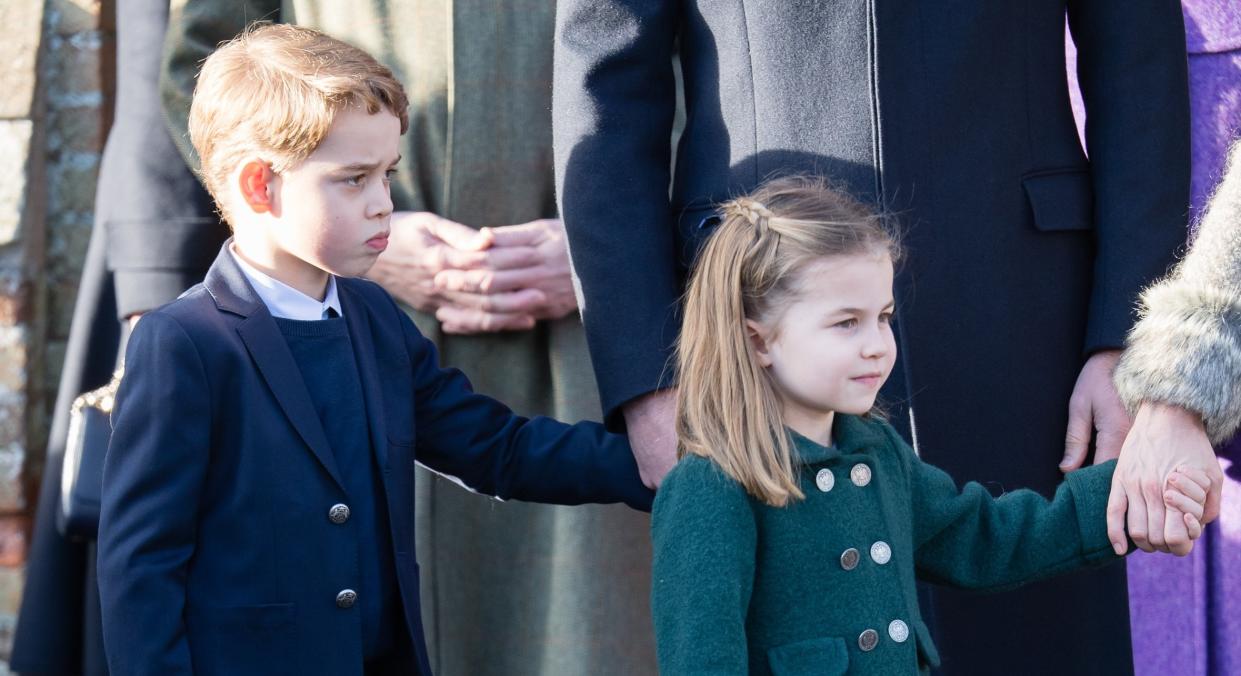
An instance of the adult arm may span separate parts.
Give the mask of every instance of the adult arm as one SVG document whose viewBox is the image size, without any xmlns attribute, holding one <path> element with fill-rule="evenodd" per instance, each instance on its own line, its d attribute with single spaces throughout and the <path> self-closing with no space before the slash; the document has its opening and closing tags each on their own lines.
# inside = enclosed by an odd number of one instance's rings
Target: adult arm
<svg viewBox="0 0 1241 676">
<path fill-rule="evenodd" d="M 678 299 L 681 292 L 669 198 L 672 129 L 675 110 L 673 56 L 678 20 L 677 3 L 670 0 L 561 0 L 557 13 L 553 114 L 557 189 L 575 271 L 581 281 L 582 313 L 607 425 L 621 427 L 621 405 L 670 385 L 672 347 L 679 331 Z"/>
<path fill-rule="evenodd" d="M 745 621 L 753 588 L 757 535 L 753 510 L 743 489 L 718 471 L 704 458 L 690 457 L 670 473 L 658 493 L 652 515 L 652 611 L 660 672 L 670 674 L 749 674 Z"/>
<path fill-rule="evenodd" d="M 111 673 L 164 675 L 193 673 L 184 620 L 187 571 L 195 549 L 197 518 L 209 457 L 208 441 L 211 435 L 210 397 L 206 371 L 191 340 L 175 320 L 159 312 L 147 315 L 135 328 L 127 350 L 127 373 L 121 385 L 112 417 L 113 433 L 105 462 L 98 545 L 98 577 L 105 649 Z"/>
<path fill-rule="evenodd" d="M 1173 274 L 1141 294 L 1141 319 L 1128 337 L 1128 346 L 1115 374 L 1116 387 L 1127 406 L 1139 416 L 1121 455 L 1112 500 L 1120 506 L 1108 522 L 1113 532 L 1124 527 L 1120 515 L 1127 506 L 1131 525 L 1144 514 L 1151 533 L 1160 522 L 1174 525 L 1174 518 L 1158 518 L 1164 512 L 1159 498 L 1168 473 L 1180 463 L 1206 470 L 1213 481 L 1203 521 L 1209 522 L 1218 516 L 1223 476 L 1211 446 L 1229 440 L 1241 426 L 1241 143 L 1233 146 L 1223 180 L 1205 209 L 1196 240 Z"/>
<path fill-rule="evenodd" d="M 585 422 L 570 425 L 545 417 L 526 418 L 517 415 L 500 402 L 474 392 L 467 378 L 457 369 L 439 367 L 437 349 L 389 299 L 392 311 L 391 321 L 400 321 L 413 374 L 414 413 L 418 422 L 415 454 L 419 462 L 434 470 L 457 478 L 474 490 L 501 498 L 560 504 L 623 502 L 636 509 L 649 510 L 654 494 L 642 484 L 626 437 L 608 433 L 599 423 Z"/>
<path fill-rule="evenodd" d="M 1136 13 L 1124 0 L 1069 0 L 1068 21 L 1078 49 L 1078 75 L 1086 111 L 1086 142 L 1090 159 L 1096 253 L 1085 350 L 1091 357 L 1083 368 L 1070 402 L 1063 469 L 1074 469 L 1084 461 L 1092 430 L 1097 430 L 1096 461 L 1116 458 L 1130 423 L 1119 403 L 1108 376 L 1124 337 L 1134 320 L 1133 304 L 1139 290 L 1164 273 L 1183 237 L 1190 190 L 1188 81 L 1181 7 L 1177 0 L 1155 0 Z"/>
</svg>

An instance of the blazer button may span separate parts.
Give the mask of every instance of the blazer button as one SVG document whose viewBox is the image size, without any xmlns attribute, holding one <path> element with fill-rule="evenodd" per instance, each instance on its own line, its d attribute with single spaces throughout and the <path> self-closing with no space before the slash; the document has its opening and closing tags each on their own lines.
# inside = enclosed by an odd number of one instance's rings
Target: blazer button
<svg viewBox="0 0 1241 676">
<path fill-rule="evenodd" d="M 345 589 L 336 594 L 336 604 L 339 608 L 346 609 L 353 607 L 357 599 L 357 595 L 355 591 L 350 589 Z"/>
<path fill-rule="evenodd" d="M 332 506 L 329 511 L 328 517 L 331 523 L 338 525 L 344 524 L 349 518 L 351 514 L 350 509 L 347 505 L 338 503 Z"/>
<path fill-rule="evenodd" d="M 859 648 L 864 652 L 872 651 L 878 644 L 879 640 L 879 636 L 877 631 L 873 629 L 867 629 L 860 634 L 858 641 Z"/>
</svg>

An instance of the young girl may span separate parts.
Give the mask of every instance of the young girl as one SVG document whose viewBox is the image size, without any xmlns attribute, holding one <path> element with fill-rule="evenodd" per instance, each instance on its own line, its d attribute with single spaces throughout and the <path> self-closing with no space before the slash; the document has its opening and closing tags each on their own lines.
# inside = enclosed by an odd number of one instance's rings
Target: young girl
<svg viewBox="0 0 1241 676">
<path fill-rule="evenodd" d="M 723 220 L 702 251 L 689 287 L 678 354 L 680 379 L 677 424 L 681 461 L 663 481 L 653 508 L 653 606 L 660 671 L 664 674 L 915 674 L 938 665 L 938 654 L 918 609 L 915 578 L 975 589 L 1001 589 L 1111 560 L 1117 556 L 1107 538 L 1105 512 L 1114 461 L 1069 474 L 1052 501 L 1025 489 L 995 499 L 974 482 L 959 490 L 947 474 L 922 462 L 888 424 L 870 411 L 894 364 L 892 270 L 899 248 L 876 216 L 816 178 L 784 178 L 723 206 Z M 1208 478 L 1188 468 L 1165 500 L 1184 512 L 1192 535 L 1197 535 Z"/>
</svg>

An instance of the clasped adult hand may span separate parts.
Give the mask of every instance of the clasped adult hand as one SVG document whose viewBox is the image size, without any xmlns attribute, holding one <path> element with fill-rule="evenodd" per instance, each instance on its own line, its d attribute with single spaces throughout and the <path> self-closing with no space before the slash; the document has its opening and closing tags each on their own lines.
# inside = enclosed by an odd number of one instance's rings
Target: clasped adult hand
<svg viewBox="0 0 1241 676">
<path fill-rule="evenodd" d="M 1182 408 L 1148 401 L 1140 406 L 1129 434 L 1124 443 L 1113 479 L 1107 513 L 1109 538 L 1120 553 L 1127 525 L 1130 539 L 1143 551 L 1159 551 L 1184 556 L 1192 550 L 1193 540 L 1200 532 L 1172 496 L 1169 489 L 1194 491 L 1175 471 L 1198 470 L 1210 480 L 1200 521 L 1204 526 L 1219 516 L 1223 481 L 1223 473 L 1199 415 Z"/>
<path fill-rule="evenodd" d="M 477 230 L 427 212 L 395 212 L 392 217 L 388 251 L 382 254 L 369 275 L 400 300 L 421 311 L 435 314 L 445 333 L 472 334 L 532 328 L 537 320 L 560 318 L 577 309 L 562 224 L 559 220 L 545 219 L 522 224 Z"/>
</svg>

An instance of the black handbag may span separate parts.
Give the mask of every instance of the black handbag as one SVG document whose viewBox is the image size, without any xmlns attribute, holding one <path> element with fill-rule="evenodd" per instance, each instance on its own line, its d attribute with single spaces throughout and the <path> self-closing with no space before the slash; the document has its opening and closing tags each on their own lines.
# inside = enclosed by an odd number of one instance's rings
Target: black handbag
<svg viewBox="0 0 1241 676">
<path fill-rule="evenodd" d="M 97 538 L 104 461 L 111 435 L 110 415 L 123 371 L 118 369 L 109 383 L 102 387 L 82 394 L 75 398 L 71 406 L 61 479 L 61 492 L 56 524 L 63 535 L 75 539 L 93 540 Z"/>
</svg>

